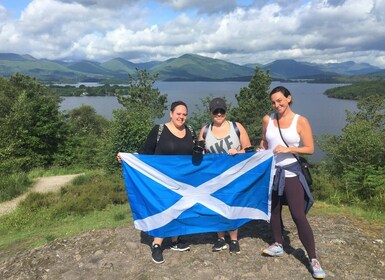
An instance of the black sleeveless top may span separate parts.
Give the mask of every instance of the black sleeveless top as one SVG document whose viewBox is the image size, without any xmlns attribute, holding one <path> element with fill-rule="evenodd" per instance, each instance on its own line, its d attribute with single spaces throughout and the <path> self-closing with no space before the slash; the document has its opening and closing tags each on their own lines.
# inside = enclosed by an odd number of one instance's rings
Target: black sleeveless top
<svg viewBox="0 0 385 280">
<path fill-rule="evenodd" d="M 193 137 L 189 129 L 185 126 L 186 133 L 183 138 L 179 138 L 173 134 L 171 132 L 165 124 L 161 135 L 158 142 L 157 141 L 158 133 L 159 129 L 159 125 L 155 125 L 150 132 L 148 136 L 142 149 L 138 151 L 141 154 L 167 155 L 192 155 L 192 148 L 194 144 L 193 141 Z"/>
</svg>

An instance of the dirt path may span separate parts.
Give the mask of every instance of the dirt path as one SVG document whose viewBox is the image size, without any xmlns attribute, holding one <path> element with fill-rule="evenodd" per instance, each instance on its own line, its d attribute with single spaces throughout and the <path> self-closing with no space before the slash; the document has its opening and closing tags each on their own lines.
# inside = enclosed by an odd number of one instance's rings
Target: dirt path
<svg viewBox="0 0 385 280">
<path fill-rule="evenodd" d="M 20 202 L 25 199 L 30 192 L 39 192 L 43 193 L 50 192 L 54 192 L 60 190 L 60 188 L 66 185 L 70 182 L 76 177 L 81 174 L 75 174 L 73 175 L 65 175 L 59 176 L 43 177 L 39 178 L 31 190 L 24 194 L 10 201 L 0 203 L 0 216 L 9 212 L 15 209 Z"/>
</svg>

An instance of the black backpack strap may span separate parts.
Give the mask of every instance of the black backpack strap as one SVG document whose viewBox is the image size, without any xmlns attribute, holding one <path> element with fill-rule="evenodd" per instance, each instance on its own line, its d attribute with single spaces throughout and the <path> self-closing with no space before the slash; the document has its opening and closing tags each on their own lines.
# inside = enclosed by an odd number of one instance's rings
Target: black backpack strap
<svg viewBox="0 0 385 280">
<path fill-rule="evenodd" d="M 233 126 L 238 137 L 239 139 L 240 137 L 240 131 L 236 123 L 237 122 L 232 122 Z"/>
<path fill-rule="evenodd" d="M 203 138 L 204 139 L 205 139 L 208 132 L 209 128 L 210 125 L 208 124 L 204 127 Z"/>
<path fill-rule="evenodd" d="M 186 127 L 190 130 L 192 137 L 194 141 L 194 143 L 197 139 L 197 137 L 195 131 L 190 125 L 186 125 Z"/>
<path fill-rule="evenodd" d="M 164 126 L 164 124 L 161 124 L 160 123 L 158 132 L 157 137 L 157 144 L 159 140 L 163 130 Z"/>
</svg>

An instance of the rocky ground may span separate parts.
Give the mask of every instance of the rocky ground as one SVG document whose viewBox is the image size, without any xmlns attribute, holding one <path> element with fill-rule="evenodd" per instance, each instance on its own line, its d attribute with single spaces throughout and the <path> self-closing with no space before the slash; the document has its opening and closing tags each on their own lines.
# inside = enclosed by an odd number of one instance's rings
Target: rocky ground
<svg viewBox="0 0 385 280">
<path fill-rule="evenodd" d="M 192 245 L 189 252 L 176 252 L 169 249 L 170 240 L 166 239 L 163 245 L 166 262 L 160 265 L 152 262 L 150 254 L 150 237 L 134 228 L 132 223 L 117 229 L 105 229 L 88 232 L 63 240 L 56 240 L 39 248 L 15 253 L 0 251 L 0 279 L 66 279 L 70 280 L 85 279 L 160 279 L 167 280 L 210 279 L 219 280 L 242 279 L 313 279 L 308 269 L 306 257 L 294 224 L 285 208 L 284 221 L 287 231 L 285 235 L 285 256 L 277 258 L 261 256 L 261 250 L 271 242 L 270 225 L 263 221 L 253 221 L 239 229 L 241 251 L 240 255 L 230 255 L 228 251 L 210 252 L 217 235 L 212 233 L 183 236 L 184 240 Z M 308 217 L 314 231 L 318 257 L 329 278 L 340 279 L 385 279 L 385 224 L 371 224 L 361 220 L 338 216 L 315 216 L 311 210 Z"/>
<path fill-rule="evenodd" d="M 96 230 L 63 240 L 56 240 L 42 247 L 9 255 L 0 252 L 0 279 L 66 279 L 70 280 L 81 279 L 184 279 L 212 279 L 216 280 L 239 279 L 313 279 L 307 267 L 306 257 L 298 238 L 295 227 L 286 212 L 284 222 L 287 229 L 285 249 L 287 254 L 281 258 L 263 257 L 260 252 L 271 240 L 269 225 L 262 221 L 253 221 L 242 227 L 239 232 L 241 251 L 240 255 L 231 255 L 226 251 L 211 253 L 211 247 L 216 238 L 214 233 L 184 236 L 184 240 L 191 244 L 191 250 L 187 252 L 176 252 L 167 248 L 170 241 L 166 239 L 163 245 L 166 262 L 160 265 L 152 262 L 150 255 L 150 244 L 151 240 L 148 236 L 133 228 L 133 224 L 128 224 L 124 228 Z M 384 227 L 371 225 L 344 217 L 330 217 L 309 215 L 309 219 L 313 227 L 319 258 L 328 278 L 343 279 L 385 279 Z"/>
</svg>

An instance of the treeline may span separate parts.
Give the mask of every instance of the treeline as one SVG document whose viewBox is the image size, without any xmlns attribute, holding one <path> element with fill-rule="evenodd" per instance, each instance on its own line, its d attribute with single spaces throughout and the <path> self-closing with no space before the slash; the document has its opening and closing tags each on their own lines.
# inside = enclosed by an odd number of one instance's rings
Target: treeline
<svg viewBox="0 0 385 280">
<path fill-rule="evenodd" d="M 66 85 L 49 85 L 50 92 L 53 94 L 63 96 L 114 96 L 118 91 L 122 94 L 127 94 L 127 86 L 106 84 L 98 86 L 88 86 L 81 84 L 80 86 Z"/>
<path fill-rule="evenodd" d="M 361 98 L 378 95 L 385 98 L 385 93 L 384 89 L 385 85 L 385 79 L 381 79 L 373 81 L 366 81 L 354 82 L 353 84 L 347 85 L 342 86 L 326 90 L 325 94 L 329 97 L 341 99 L 359 100 Z"/>
<path fill-rule="evenodd" d="M 37 168 L 79 168 L 86 171 L 100 169 L 115 173 L 120 172 L 116 157 L 117 152 L 136 152 L 143 143 L 155 120 L 164 117 L 168 97 L 153 86 L 158 76 L 151 74 L 145 70 L 137 70 L 136 75 L 130 77 L 124 92 L 117 88 L 112 92 L 123 108 L 114 111 L 112 119 L 108 120 L 97 114 L 91 106 L 83 106 L 64 113 L 60 111 L 60 97 L 52 92 L 52 88 L 43 85 L 32 77 L 17 74 L 8 79 L 0 78 L 0 201 L 9 199 L 20 194 L 24 190 L 18 185 L 28 185 L 28 173 Z M 314 195 L 318 198 L 332 203 L 361 206 L 365 209 L 372 209 L 383 215 L 385 202 L 385 99 L 378 94 L 358 100 L 358 112 L 348 112 L 346 125 L 339 136 L 326 135 L 317 141 L 326 155 L 325 159 L 313 168 L 314 183 L 313 188 Z M 270 75 L 257 67 L 247 87 L 243 87 L 236 96 L 237 106 L 229 106 L 229 119 L 241 122 L 248 132 L 253 145 L 258 145 L 261 137 L 261 121 L 264 115 L 272 112 L 268 93 L 271 82 Z M 202 125 L 211 121 L 210 117 L 207 113 L 207 106 L 211 96 L 201 100 L 202 104 L 189 118 L 189 122 L 198 133 Z"/>
</svg>

